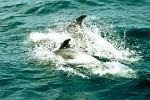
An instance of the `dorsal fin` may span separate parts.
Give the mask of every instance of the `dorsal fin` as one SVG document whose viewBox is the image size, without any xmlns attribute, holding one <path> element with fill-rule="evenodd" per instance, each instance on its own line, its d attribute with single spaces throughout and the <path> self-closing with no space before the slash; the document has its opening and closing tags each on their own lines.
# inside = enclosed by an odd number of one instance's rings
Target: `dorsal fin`
<svg viewBox="0 0 150 100">
<path fill-rule="evenodd" d="M 84 18 L 88 16 L 85 15 L 82 15 L 79 17 L 68 26 L 67 28 L 69 28 L 73 26 L 74 27 L 77 25 L 81 26 Z"/>
<path fill-rule="evenodd" d="M 88 16 L 85 15 L 81 15 L 81 16 L 77 18 L 75 23 L 81 26 L 82 23 L 84 18 Z"/>
<path fill-rule="evenodd" d="M 69 42 L 71 39 L 66 39 L 61 45 L 59 49 L 63 49 L 68 48 L 70 47 Z"/>
</svg>

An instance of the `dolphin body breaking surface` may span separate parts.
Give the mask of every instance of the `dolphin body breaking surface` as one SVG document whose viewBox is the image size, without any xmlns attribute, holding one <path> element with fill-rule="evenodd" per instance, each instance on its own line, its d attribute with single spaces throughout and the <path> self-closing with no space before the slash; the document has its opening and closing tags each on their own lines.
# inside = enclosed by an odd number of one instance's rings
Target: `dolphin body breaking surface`
<svg viewBox="0 0 150 100">
<path fill-rule="evenodd" d="M 65 61 L 66 63 L 74 66 L 78 65 L 82 65 L 95 64 L 100 64 L 100 62 L 95 58 L 83 52 L 77 51 L 72 48 L 70 48 L 69 43 L 69 41 L 72 39 L 68 39 L 64 41 L 58 50 L 55 51 L 55 54 L 62 57 Z"/>
<path fill-rule="evenodd" d="M 80 67 L 89 68 L 93 73 L 94 71 L 94 74 L 104 75 L 108 74 L 112 74 L 125 77 L 130 76 L 130 78 L 135 78 L 135 75 L 133 70 L 122 64 L 118 62 L 113 61 L 111 62 L 101 62 L 97 59 L 94 57 L 89 55 L 84 52 L 77 51 L 70 47 L 69 44 L 70 39 L 66 39 L 68 40 L 65 40 L 62 44 L 59 49 L 54 52 L 57 56 L 62 57 L 62 58 L 65 62 L 65 63 L 75 67 Z"/>
<path fill-rule="evenodd" d="M 59 31 L 53 32 L 51 33 L 53 34 L 42 34 L 38 36 L 36 35 L 38 34 L 30 34 L 32 35 L 31 37 L 32 40 L 30 41 L 35 42 L 32 44 L 39 43 L 41 46 L 41 44 L 50 43 L 50 41 L 51 41 L 55 42 L 54 46 L 58 49 L 60 44 L 67 39 L 71 39 L 71 41 L 70 42 L 74 45 L 70 45 L 74 47 L 74 49 L 77 49 L 77 51 L 85 52 L 90 55 L 100 57 L 111 59 L 120 60 L 129 60 L 129 57 L 127 56 L 130 56 L 129 51 L 124 50 L 120 50 L 116 49 L 113 45 L 104 38 L 100 36 L 101 35 L 97 32 L 92 32 L 88 27 L 84 26 L 84 23 L 83 23 L 86 18 L 89 18 L 85 15 L 82 15 L 75 20 L 69 25 L 64 29 Z M 34 38 L 33 40 L 32 38 L 33 36 Z M 51 42 L 50 46 L 52 44 Z"/>
<path fill-rule="evenodd" d="M 83 67 L 90 70 L 94 75 L 104 75 L 109 74 L 116 75 L 124 77 L 135 77 L 135 71 L 126 66 L 120 63 L 115 59 L 120 59 L 120 51 L 113 47 L 108 41 L 101 37 L 98 33 L 94 33 L 86 30 L 88 30 L 83 24 L 83 20 L 87 17 L 84 15 L 79 17 L 74 21 L 62 32 L 53 32 L 49 34 L 39 33 L 30 34 L 29 41 L 35 45 L 35 47 L 31 53 L 30 55 L 32 56 L 34 60 L 48 64 L 52 63 L 53 64 L 55 68 L 59 68 L 60 66 L 64 66 L 62 70 L 66 70 L 65 66 L 66 64 L 71 65 L 70 68 Z M 103 57 L 109 58 L 104 61 L 99 59 Z M 111 59 L 115 58 L 114 59 L 114 60 Z M 58 44 L 56 43 L 59 42 Z"/>
<path fill-rule="evenodd" d="M 84 15 L 82 15 L 79 17 L 74 21 L 65 29 L 68 34 L 75 40 L 76 46 L 79 50 L 80 51 L 86 52 L 90 55 L 103 57 L 107 58 L 116 59 L 124 59 L 124 58 L 126 59 L 128 55 L 127 54 L 124 50 L 124 52 L 118 50 L 110 43 L 105 39 L 101 37 L 98 33 L 95 33 L 89 30 L 88 28 L 84 27 L 83 23 L 84 19 L 88 16 Z"/>
</svg>

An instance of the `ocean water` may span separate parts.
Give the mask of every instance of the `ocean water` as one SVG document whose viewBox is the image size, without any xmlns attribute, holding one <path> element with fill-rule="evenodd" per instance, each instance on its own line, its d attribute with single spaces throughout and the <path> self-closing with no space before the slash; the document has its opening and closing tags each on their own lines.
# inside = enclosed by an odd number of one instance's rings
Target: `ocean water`
<svg viewBox="0 0 150 100">
<path fill-rule="evenodd" d="M 0 0 L 0 100 L 150 100 L 150 17 L 150 0 Z M 63 60 L 56 56 L 54 56 L 52 50 L 54 50 L 54 42 L 56 42 L 55 46 L 59 47 L 63 39 L 68 37 L 60 31 L 66 28 L 73 20 L 82 15 L 87 15 L 83 23 L 87 27 L 83 30 L 91 36 L 100 37 L 97 41 L 100 43 L 104 43 L 104 55 L 106 59 L 98 57 L 99 61 L 109 68 L 105 70 L 101 70 L 101 65 L 98 67 L 91 66 L 91 67 L 84 66 L 80 67 L 74 67 L 63 63 Z M 88 55 L 93 48 L 93 45 L 88 45 L 87 50 L 89 50 Z M 96 45 L 96 48 L 101 47 L 101 45 Z M 77 48 L 81 43 L 77 43 Z M 61 32 L 61 36 L 57 34 Z M 84 40 L 88 39 L 84 36 Z M 100 55 L 103 52 L 99 52 Z"/>
</svg>

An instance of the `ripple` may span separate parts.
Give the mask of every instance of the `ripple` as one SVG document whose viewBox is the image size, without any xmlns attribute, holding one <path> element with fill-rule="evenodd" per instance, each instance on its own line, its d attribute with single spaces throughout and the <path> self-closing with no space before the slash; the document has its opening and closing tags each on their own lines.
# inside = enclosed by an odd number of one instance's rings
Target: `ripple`
<svg viewBox="0 0 150 100">
<path fill-rule="evenodd" d="M 57 1 L 59 2 L 54 1 L 52 2 L 51 2 L 44 4 L 39 7 L 38 6 L 38 10 L 37 14 L 40 15 L 51 13 L 53 13 L 59 11 L 63 9 L 69 9 L 76 8 L 76 5 L 69 1 Z"/>
<path fill-rule="evenodd" d="M 148 0 L 107 0 L 101 1 L 103 0 L 31 0 L 1 0 L 0 7 L 0 61 L 0 100 L 39 100 L 56 100 L 68 99 L 70 100 L 75 99 L 79 100 L 81 99 L 85 100 L 87 99 L 91 100 L 95 99 L 100 100 L 98 99 L 108 100 L 113 99 L 117 100 L 124 99 L 133 99 L 131 100 L 140 99 L 149 100 L 150 95 L 149 90 L 150 85 L 149 61 L 150 57 L 149 46 L 150 42 L 149 15 L 149 5 L 150 1 Z M 89 78 L 83 78 L 73 74 L 66 72 L 52 69 L 51 66 L 38 64 L 35 62 L 30 63 L 28 57 L 29 56 L 25 54 L 31 49 L 22 44 L 30 32 L 39 31 L 45 30 L 48 26 L 48 25 L 57 27 L 60 21 L 63 23 L 67 23 L 71 19 L 82 14 L 96 16 L 100 18 L 111 18 L 111 23 L 116 22 L 114 26 L 120 27 L 124 27 L 122 31 L 117 34 L 122 36 L 125 30 L 127 39 L 126 43 L 130 49 L 132 44 L 134 46 L 134 50 L 138 51 L 142 53 L 144 57 L 137 62 L 132 63 L 128 62 L 121 62 L 130 66 L 137 72 L 138 79 L 111 78 L 107 78 L 103 77 L 89 75 L 88 71 L 85 70 L 86 75 L 92 76 Z M 76 71 L 79 71 L 84 74 L 83 69 L 76 69 Z M 101 59 L 107 62 L 108 59 Z M 44 28 L 40 28 L 41 25 Z M 114 30 L 118 32 L 118 29 Z M 134 41 L 138 44 L 133 43 Z M 115 35 L 117 33 L 112 33 Z M 119 38 L 115 38 L 116 40 Z M 139 47 L 135 47 L 136 45 Z M 139 72 L 138 74 L 137 69 Z"/>
<path fill-rule="evenodd" d="M 93 7 L 98 6 L 104 6 L 104 4 L 102 3 L 90 0 L 73 0 L 81 4 L 84 4 L 90 6 L 95 6 Z"/>
</svg>

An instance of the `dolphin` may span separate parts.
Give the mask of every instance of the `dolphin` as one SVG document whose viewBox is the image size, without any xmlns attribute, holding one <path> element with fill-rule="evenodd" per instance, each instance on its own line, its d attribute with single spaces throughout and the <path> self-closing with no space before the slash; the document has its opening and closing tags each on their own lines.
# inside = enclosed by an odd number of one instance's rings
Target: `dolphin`
<svg viewBox="0 0 150 100">
<path fill-rule="evenodd" d="M 93 74 L 102 75 L 100 76 L 104 75 L 108 75 L 106 74 L 112 75 L 110 74 L 114 75 L 126 77 L 136 78 L 136 76 L 134 70 L 133 70 L 126 66 L 118 62 L 114 61 L 102 62 L 100 61 L 96 58 L 90 55 L 85 53 L 86 52 L 77 51 L 74 49 L 70 47 L 69 42 L 70 41 L 72 40 L 70 39 L 66 39 L 61 45 L 59 49 L 54 52 L 56 55 L 61 57 L 65 62 L 65 64 L 70 65 L 73 67 L 79 67 L 86 68 L 90 69 L 93 73 Z"/>
<path fill-rule="evenodd" d="M 80 51 L 88 53 L 90 55 L 94 56 L 98 56 L 106 58 L 115 59 L 120 59 L 126 56 L 124 55 L 109 42 L 98 34 L 98 33 L 91 32 L 91 30 L 89 33 L 89 29 L 83 26 L 85 25 L 82 24 L 84 20 L 87 16 L 88 15 L 82 15 L 79 17 L 69 25 L 67 25 L 69 26 L 65 28 L 66 32 L 70 35 L 69 36 L 73 38 L 75 42 L 77 49 L 78 47 Z"/>
<path fill-rule="evenodd" d="M 66 39 L 61 45 L 59 49 L 54 52 L 56 55 L 62 57 L 67 64 L 75 66 L 80 65 L 91 65 L 95 64 L 93 65 L 97 64 L 100 64 L 100 62 L 95 58 L 83 52 L 74 50 L 74 49 L 70 47 L 69 42 L 71 39 Z"/>
</svg>

